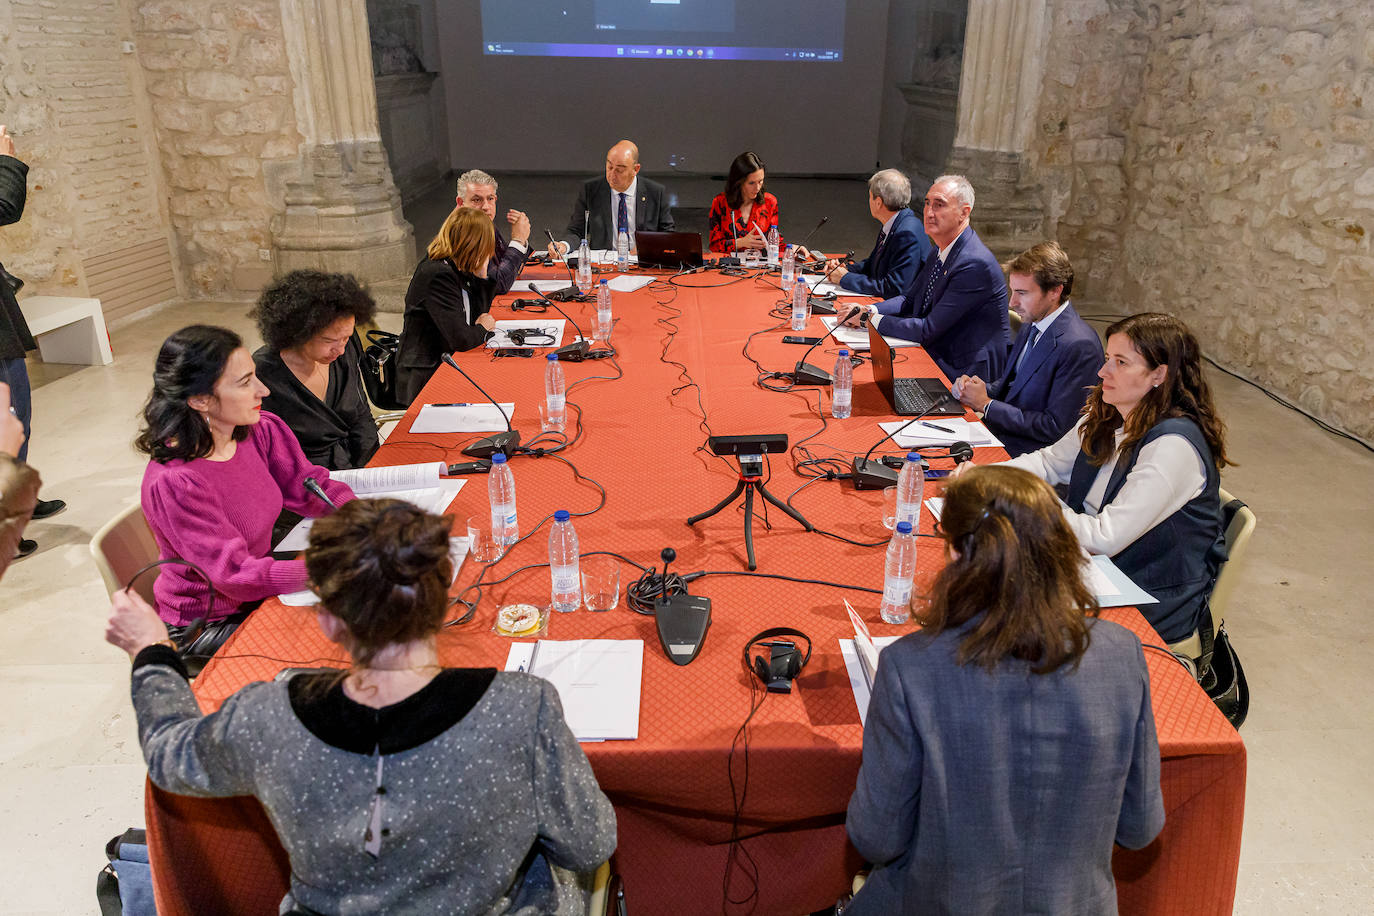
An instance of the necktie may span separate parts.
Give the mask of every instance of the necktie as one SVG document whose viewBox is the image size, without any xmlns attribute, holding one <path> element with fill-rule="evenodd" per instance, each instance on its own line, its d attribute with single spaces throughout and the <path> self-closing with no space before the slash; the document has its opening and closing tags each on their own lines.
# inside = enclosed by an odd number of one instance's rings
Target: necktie
<svg viewBox="0 0 1374 916">
<path fill-rule="evenodd" d="M 934 286 L 944 273 L 944 264 L 937 256 L 933 256 L 935 261 L 926 285 L 918 317 L 925 317 L 930 313 L 934 291 Z"/>
<path fill-rule="evenodd" d="M 874 250 L 873 260 L 876 261 L 881 254 L 885 244 L 887 236 L 887 232 L 881 229 Z"/>
<path fill-rule="evenodd" d="M 619 192 L 619 199 L 617 221 L 617 234 L 621 231 L 628 231 L 627 196 L 625 192 Z"/>
<path fill-rule="evenodd" d="M 1041 332 L 1038 327 L 1032 326 L 1031 332 L 1026 344 L 1019 355 L 1008 377 L 1008 387 L 1014 381 L 1028 354 L 1035 345 Z"/>
</svg>

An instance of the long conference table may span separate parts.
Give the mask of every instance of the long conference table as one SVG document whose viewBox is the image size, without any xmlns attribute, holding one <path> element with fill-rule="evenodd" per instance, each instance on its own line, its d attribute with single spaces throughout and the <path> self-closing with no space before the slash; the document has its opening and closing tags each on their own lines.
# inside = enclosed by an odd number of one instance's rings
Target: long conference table
<svg viewBox="0 0 1374 916">
<path fill-rule="evenodd" d="M 854 416 L 840 422 L 828 417 L 829 395 L 808 387 L 782 393 L 762 389 L 743 347 L 768 370 L 790 370 L 804 348 L 780 342 L 791 329 L 770 311 L 781 298 L 774 277 L 731 278 L 712 271 L 616 295 L 614 343 L 623 377 L 577 384 L 567 398 L 582 409 L 582 435 L 561 455 L 607 490 L 603 509 L 574 520 L 582 552 L 608 550 L 654 566 L 664 546 L 677 550 L 676 571 L 721 571 L 692 582 L 689 591 L 712 599 L 712 624 L 699 657 L 683 668 L 666 660 L 651 619 L 621 605 L 609 613 L 552 614 L 546 639 L 643 639 L 645 647 L 638 740 L 582 744 L 602 787 L 616 807 L 619 842 L 615 858 L 631 913 L 807 914 L 835 902 L 862 864 L 844 834 L 845 812 L 860 762 L 862 727 L 838 644 L 853 633 L 842 601 L 847 597 L 879 637 L 911 629 L 880 622 L 876 594 L 746 575 L 742 510 L 736 505 L 690 528 L 684 521 L 727 496 L 738 480 L 738 467 L 704 450 L 706 434 L 786 433 L 819 456 L 863 454 L 882 434 L 877 422 L 893 418 L 866 365 L 855 370 Z M 1159 652 L 1146 652 L 1161 753 L 1166 826 L 1150 847 L 1113 856 L 1121 913 L 1227 914 L 1232 910 L 1242 825 L 1246 755 L 1240 737 L 1178 664 Z M 201 799 L 168 794 L 149 785 L 145 803 L 155 889 L 160 914 L 274 914 L 288 884 L 290 862 L 254 798 Z M 207 713 L 248 682 L 272 678 L 284 666 L 345 664 L 344 655 L 320 635 L 311 610 L 270 600 L 251 616 L 193 684 Z M 740 654 L 750 636 L 774 625 L 799 628 L 814 640 L 814 653 L 791 694 L 768 694 L 748 728 L 748 783 L 738 830 L 755 869 L 735 867 L 729 888 L 723 886 L 735 807 L 726 761 L 753 697 Z M 765 516 L 756 502 L 755 541 L 759 572 L 881 588 L 885 552 L 810 533 L 775 508 Z M 485 588 L 472 623 L 443 630 L 438 645 L 445 665 L 503 667 L 511 642 L 492 632 L 497 607 L 512 600 L 548 605 L 548 568 L 537 568 Z M 476 435 L 415 435 L 409 431 L 421 403 L 475 401 L 481 397 L 452 369 L 441 366 L 374 460 L 374 465 L 467 460 L 458 454 Z M 522 533 L 558 509 L 585 511 L 596 506 L 600 493 L 560 460 L 521 456 L 512 461 Z M 822 481 L 803 489 L 793 503 L 815 526 L 861 542 L 883 540 L 880 491 L 855 491 L 848 482 Z M 527 440 L 537 432 L 545 359 L 493 359 L 488 349 L 458 355 L 458 360 L 496 399 L 516 402 L 514 425 Z M 546 562 L 547 524 L 486 573 L 488 583 L 526 565 Z M 486 476 L 473 476 L 451 504 L 457 534 L 468 516 L 487 511 Z M 784 499 L 805 482 L 786 455 L 771 456 L 769 489 Z M 943 562 L 938 541 L 919 539 L 918 584 L 928 584 Z M 1159 638 L 1134 608 L 1111 608 L 1102 613 L 1157 646 Z M 939 375 L 923 350 L 903 348 L 898 375 Z M 570 387 L 583 377 L 616 375 L 605 360 L 564 365 Z M 510 312 L 513 294 L 497 301 L 497 318 L 529 317 L 533 325 L 559 316 Z M 829 340 L 812 354 L 813 363 L 829 370 L 839 347 Z M 565 309 L 589 330 L 595 306 L 569 303 Z M 475 580 L 481 566 L 469 560 L 460 571 L 454 594 Z M 979 448 L 974 459 L 982 464 L 1006 457 L 1002 449 Z M 742 747 L 734 755 L 736 786 L 744 779 Z M 623 565 L 621 591 L 639 572 Z M 815 316 L 805 333 L 823 333 Z"/>
</svg>

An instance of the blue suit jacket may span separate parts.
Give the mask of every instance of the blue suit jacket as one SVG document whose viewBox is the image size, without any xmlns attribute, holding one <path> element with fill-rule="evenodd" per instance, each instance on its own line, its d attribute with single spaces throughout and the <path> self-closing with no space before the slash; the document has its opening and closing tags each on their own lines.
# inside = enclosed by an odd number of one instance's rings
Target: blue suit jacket
<svg viewBox="0 0 1374 916">
<path fill-rule="evenodd" d="M 976 664 L 958 665 L 958 646 L 967 630 L 949 630 L 932 637 L 924 630 L 905 636 L 882 651 L 864 727 L 862 762 L 848 810 L 847 831 L 856 850 L 875 866 L 866 884 L 845 909 L 846 916 L 907 913 L 991 913 L 1117 914 L 1117 902 L 1111 864 L 1114 843 L 1136 850 L 1150 843 L 1164 825 L 1159 753 L 1147 669 L 1139 639 L 1113 622 L 1090 620 L 1091 641 L 1081 661 L 1042 676 L 1029 673 L 1029 662 L 1006 659 L 990 672 Z"/>
<path fill-rule="evenodd" d="M 878 303 L 877 310 L 883 316 L 878 326 L 882 334 L 919 342 L 951 381 L 964 374 L 999 379 L 1005 367 L 1010 338 L 1005 277 L 995 257 L 969 225 L 958 237 L 946 258 L 943 275 L 934 281 L 929 308 L 922 308 L 929 279 L 939 263 L 938 253 L 928 257 L 903 295 Z"/>
<path fill-rule="evenodd" d="M 1103 362 L 1103 348 L 1096 332 L 1079 317 L 1072 304 L 1068 304 L 1030 351 L 1013 379 L 1008 378 L 1027 342 L 1033 325 L 1025 322 L 1016 337 L 1004 376 L 988 384 L 988 394 L 993 400 L 985 413 L 985 422 L 1002 441 L 1010 455 L 1014 456 L 1038 449 L 1059 440 L 1077 421 L 1091 388 L 1098 383 L 1097 373 Z"/>
<path fill-rule="evenodd" d="M 876 243 L 869 257 L 854 263 L 839 283 L 845 289 L 883 298 L 895 297 L 906 289 L 920 266 L 933 250 L 919 220 L 910 208 L 904 208 L 897 213 L 888 237 L 880 254 Z"/>
</svg>

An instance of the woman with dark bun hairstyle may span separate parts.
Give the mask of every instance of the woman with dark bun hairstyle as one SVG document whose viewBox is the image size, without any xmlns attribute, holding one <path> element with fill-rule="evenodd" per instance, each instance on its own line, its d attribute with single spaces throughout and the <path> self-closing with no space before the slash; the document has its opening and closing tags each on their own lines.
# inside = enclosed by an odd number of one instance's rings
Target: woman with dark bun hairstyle
<svg viewBox="0 0 1374 916">
<path fill-rule="evenodd" d="M 306 457 L 313 463 L 335 470 L 363 467 L 380 446 L 377 428 L 362 385 L 361 366 L 363 351 L 354 327 L 373 321 L 376 303 L 351 275 L 299 269 L 284 275 L 263 291 L 252 314 L 266 344 L 253 353 L 259 379 L 271 389 L 262 406 L 285 421 L 296 436 Z"/>
<path fill-rule="evenodd" d="M 935 581 L 928 610 L 912 609 L 923 628 L 886 647 L 880 656 L 865 724 L 861 770 L 848 808 L 847 830 L 854 846 L 875 868 L 845 911 L 846 916 L 897 913 L 1117 913 L 1117 902 L 1111 864 L 1113 843 L 1134 849 L 1149 844 L 1164 826 L 1159 757 L 1147 670 L 1138 637 L 1114 623 L 1096 619 L 1097 606 L 1082 580 L 1082 555 L 1051 487 L 1024 470 L 995 466 L 972 469 L 948 485 L 939 524 L 948 562 Z"/>
<path fill-rule="evenodd" d="M 1221 469 L 1227 465 L 1224 428 L 1203 373 L 1199 343 L 1183 321 L 1161 313 L 1141 313 L 1122 320 L 1107 328 L 1106 361 L 1098 374 L 1102 382 L 1090 392 L 1082 420 L 1058 442 L 1007 462 L 1066 489 L 1067 520 L 1087 552 L 1105 555 L 1158 602 L 1140 609 L 1167 644 L 1186 639 L 1198 629 L 1224 552 L 1219 486 Z"/>
<path fill-rule="evenodd" d="M 276 416 L 260 409 L 268 390 L 256 377 L 254 363 L 238 334 L 223 328 L 196 324 L 173 333 L 163 344 L 156 359 L 153 388 L 144 409 L 144 425 L 134 445 L 151 458 L 143 477 L 140 502 L 163 559 L 177 558 L 197 565 L 215 586 L 212 594 L 198 572 L 176 563 L 161 567 L 154 588 L 159 613 L 187 653 L 206 657 L 218 647 L 249 612 L 269 596 L 301 590 L 307 581 L 302 560 L 277 561 L 270 556 L 272 527 L 284 508 L 305 516 L 321 516 L 330 507 L 306 488 L 305 479 L 314 477 L 335 505 L 354 498 L 349 486 L 329 479 L 329 471 L 308 461 L 291 430 Z M 207 620 L 203 632 L 188 629 L 197 617 Z"/>
<path fill-rule="evenodd" d="M 521 673 L 441 666 L 437 646 L 452 573 L 448 521 L 396 500 L 355 500 L 313 526 L 305 562 L 321 604 L 316 616 L 324 634 L 350 652 L 352 665 L 336 673 L 299 674 L 284 682 L 250 684 L 229 698 L 216 713 L 202 716 L 160 620 L 134 593 L 117 592 L 106 638 L 133 656 L 133 700 L 150 779 L 166 791 L 201 796 L 253 795 L 263 804 L 291 860 L 291 883 L 282 913 L 572 914 L 585 911 L 570 871 L 590 872 L 616 848 L 615 814 L 564 719 L 556 689 L 546 681 Z"/>
</svg>

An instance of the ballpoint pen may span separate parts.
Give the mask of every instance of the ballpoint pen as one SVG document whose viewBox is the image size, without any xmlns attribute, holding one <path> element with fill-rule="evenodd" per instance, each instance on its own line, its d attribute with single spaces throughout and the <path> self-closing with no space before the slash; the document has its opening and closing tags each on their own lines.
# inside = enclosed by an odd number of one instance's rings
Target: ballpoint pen
<svg viewBox="0 0 1374 916">
<path fill-rule="evenodd" d="M 920 421 L 922 426 L 923 426 L 949 434 L 953 434 L 956 432 L 949 428 L 925 421 Z"/>
</svg>

